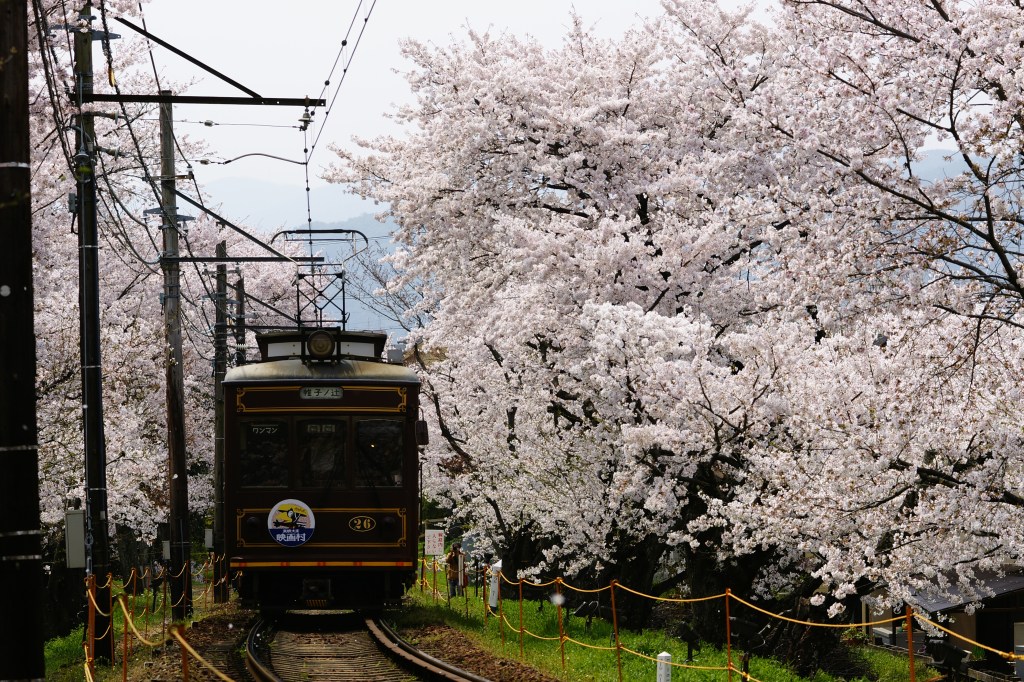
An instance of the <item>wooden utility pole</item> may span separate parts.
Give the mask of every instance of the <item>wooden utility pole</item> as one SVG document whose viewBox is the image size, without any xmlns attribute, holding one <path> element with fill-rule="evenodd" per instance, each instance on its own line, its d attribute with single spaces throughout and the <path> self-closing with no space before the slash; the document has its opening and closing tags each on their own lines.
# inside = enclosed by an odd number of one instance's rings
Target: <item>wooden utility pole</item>
<svg viewBox="0 0 1024 682">
<path fill-rule="evenodd" d="M 169 458 L 169 523 L 171 554 L 171 577 L 172 617 L 177 620 L 184 620 L 192 615 L 191 550 L 188 501 L 188 473 L 185 443 L 183 368 L 180 310 L 180 278 L 178 236 L 179 222 L 176 203 L 174 149 L 172 106 L 170 102 L 160 103 L 159 113 L 161 144 L 161 205 L 163 220 L 163 252 L 161 262 L 164 275 L 163 307 L 166 345 L 165 370 L 167 413 L 167 435 Z M 161 95 L 170 96 L 170 91 L 161 91 Z"/>
<path fill-rule="evenodd" d="M 42 574 L 35 385 L 36 362 L 33 307 L 29 121 L 28 110 L 27 8 L 26 0 L 0 0 L 0 42 L 4 55 L 0 71 L 0 175 L 0 232 L 5 246 L 0 250 L 0 439 L 0 460 L 3 464 L 3 474 L 0 478 L 0 500 L 4 501 L 6 513 L 0 514 L 0 585 L 5 585 L 4 598 L 0 603 L 0 621 L 6 624 L 0 639 L 0 680 L 40 680 L 44 679 Z"/>
<path fill-rule="evenodd" d="M 103 421 L 100 323 L 98 236 L 96 202 L 95 157 L 96 149 L 93 114 L 80 113 L 76 130 L 76 151 L 74 159 L 76 168 L 79 239 L 80 336 L 83 432 L 85 453 L 86 513 L 86 574 L 95 576 L 97 585 L 96 598 L 100 606 L 110 603 L 110 589 L 107 579 L 109 571 L 109 534 L 108 530 L 105 438 Z M 75 71 L 77 105 L 85 102 L 93 91 L 92 29 L 74 32 Z M 114 640 L 109 616 L 98 610 L 96 620 L 96 634 L 94 655 L 97 660 L 113 660 Z M 79 18 L 89 27 L 93 18 L 91 2 L 87 2 L 79 13 Z"/>
<path fill-rule="evenodd" d="M 226 579 L 226 565 L 224 535 L 225 512 L 224 505 L 224 467 L 225 445 L 224 437 L 225 413 L 223 382 L 227 366 L 227 280 L 226 265 L 220 262 L 216 268 L 216 290 L 215 299 L 216 309 L 214 341 L 215 422 L 214 482 L 214 513 L 213 532 L 215 603 L 227 603 L 229 592 Z M 217 244 L 216 253 L 217 257 L 226 259 L 227 255 L 226 245 L 223 241 Z"/>
</svg>

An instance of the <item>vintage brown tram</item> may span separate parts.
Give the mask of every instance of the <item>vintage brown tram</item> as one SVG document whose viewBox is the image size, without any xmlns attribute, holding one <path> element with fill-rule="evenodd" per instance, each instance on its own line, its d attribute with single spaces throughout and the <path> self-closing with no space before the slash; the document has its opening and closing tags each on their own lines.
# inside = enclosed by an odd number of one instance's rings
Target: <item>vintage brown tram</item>
<svg viewBox="0 0 1024 682">
<path fill-rule="evenodd" d="M 423 422 L 418 421 L 419 378 L 408 367 L 382 361 L 386 339 L 384 334 L 333 329 L 298 329 L 257 335 L 262 361 L 230 369 L 223 382 L 226 409 L 224 481 L 225 549 L 229 568 L 237 577 L 242 602 L 268 610 L 317 608 L 374 609 L 397 602 L 415 576 L 419 501 L 418 445 L 427 439 Z"/>
</svg>

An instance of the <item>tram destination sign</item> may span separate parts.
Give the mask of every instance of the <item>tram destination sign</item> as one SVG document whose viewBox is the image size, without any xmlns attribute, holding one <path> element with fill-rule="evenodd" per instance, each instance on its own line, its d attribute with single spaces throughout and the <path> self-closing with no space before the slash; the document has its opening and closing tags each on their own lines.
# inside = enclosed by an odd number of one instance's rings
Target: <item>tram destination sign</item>
<svg viewBox="0 0 1024 682">
<path fill-rule="evenodd" d="M 301 399 L 312 400 L 334 400 L 341 399 L 344 393 L 342 387 L 310 386 L 300 388 L 299 395 Z"/>
<path fill-rule="evenodd" d="M 237 387 L 234 403 L 237 413 L 300 412 L 359 412 L 406 413 L 409 389 L 405 386 L 385 385 L 294 385 Z"/>
</svg>

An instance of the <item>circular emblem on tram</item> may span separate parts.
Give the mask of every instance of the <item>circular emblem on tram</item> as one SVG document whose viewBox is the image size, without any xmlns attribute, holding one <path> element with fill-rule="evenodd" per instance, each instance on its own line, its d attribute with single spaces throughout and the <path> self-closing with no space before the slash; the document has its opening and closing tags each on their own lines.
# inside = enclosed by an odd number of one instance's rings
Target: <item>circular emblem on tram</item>
<svg viewBox="0 0 1024 682">
<path fill-rule="evenodd" d="M 267 524 L 270 535 L 276 542 L 287 547 L 297 547 L 309 541 L 313 534 L 315 527 L 315 519 L 312 509 L 302 501 L 294 499 L 287 499 L 279 502 L 272 508 L 269 514 Z"/>
</svg>

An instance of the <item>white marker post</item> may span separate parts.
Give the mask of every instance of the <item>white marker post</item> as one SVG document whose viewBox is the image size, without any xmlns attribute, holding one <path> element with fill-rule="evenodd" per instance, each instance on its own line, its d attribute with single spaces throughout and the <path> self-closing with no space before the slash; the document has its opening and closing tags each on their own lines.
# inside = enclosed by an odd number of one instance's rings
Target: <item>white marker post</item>
<svg viewBox="0 0 1024 682">
<path fill-rule="evenodd" d="M 666 652 L 662 652 L 658 656 L 656 682 L 671 682 L 672 674 L 672 668 L 671 663 L 672 657 L 670 653 Z"/>
</svg>

